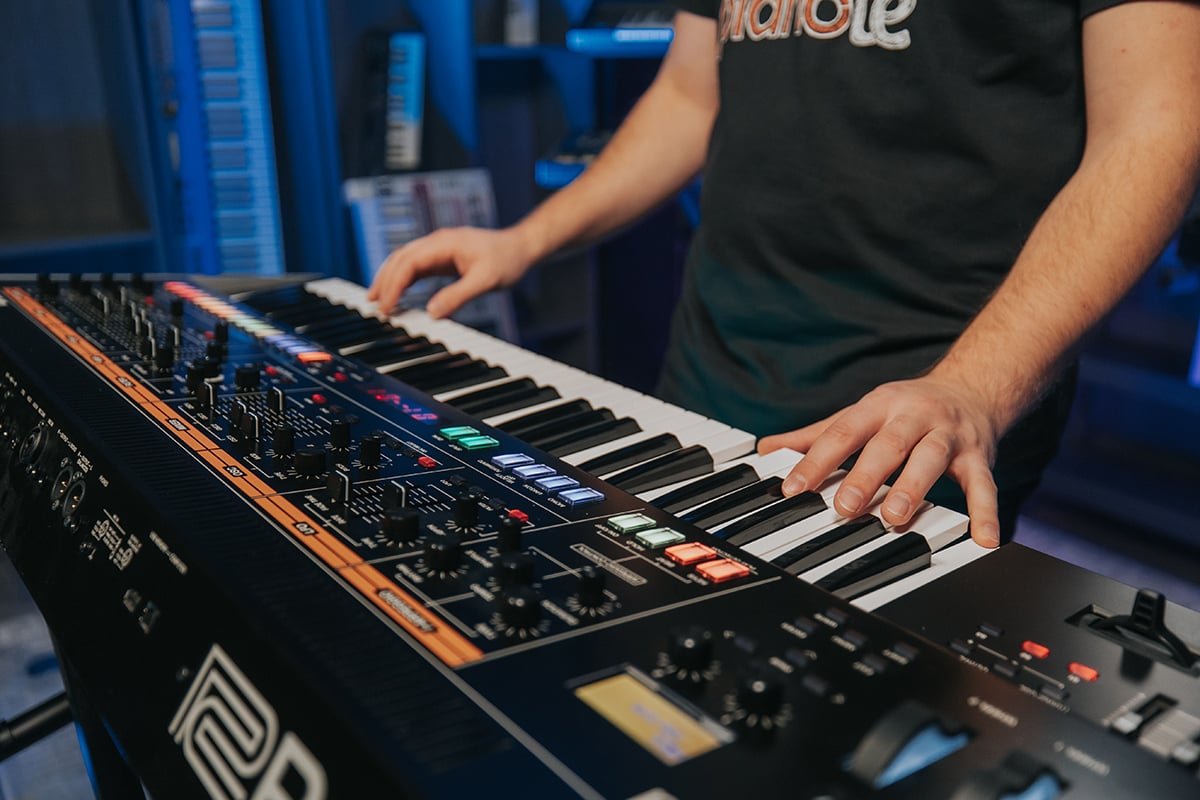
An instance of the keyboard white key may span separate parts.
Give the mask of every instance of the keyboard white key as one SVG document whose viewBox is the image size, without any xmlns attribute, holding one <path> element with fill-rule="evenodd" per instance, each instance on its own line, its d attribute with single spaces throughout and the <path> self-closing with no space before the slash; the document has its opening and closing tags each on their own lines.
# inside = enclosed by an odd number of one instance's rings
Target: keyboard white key
<svg viewBox="0 0 1200 800">
<path fill-rule="evenodd" d="M 784 477 L 803 456 L 783 449 L 762 457 L 753 452 L 755 439 L 752 435 L 531 352 L 450 320 L 435 320 L 420 310 L 387 316 L 366 299 L 366 289 L 341 279 L 326 279 L 307 284 L 306 289 L 370 318 L 385 320 L 415 336 L 424 336 L 454 352 L 463 352 L 507 371 L 507 377 L 435 395 L 440 400 L 526 376 L 541 386 L 553 387 L 560 395 L 559 399 L 483 418 L 484 423 L 498 425 L 576 398 L 587 400 L 594 408 L 608 408 L 618 417 L 631 417 L 638 422 L 641 432 L 566 456 L 568 462 L 578 464 L 663 433 L 672 433 L 684 447 L 697 443 L 709 449 L 717 472 L 736 464 L 749 464 L 760 478 Z M 853 602 L 870 611 L 991 551 L 968 540 L 956 543 L 967 529 L 967 517 L 947 509 L 927 505 L 909 525 L 928 539 L 932 550 L 931 567 L 862 596 Z M 746 545 L 745 551 L 769 560 L 789 551 L 796 545 L 847 522 L 830 508 Z M 891 532 L 800 575 L 803 580 L 815 581 L 892 540 Z M 637 495 L 648 503 L 697 479 L 692 479 Z M 820 491 L 829 504 L 842 476 L 837 474 Z M 873 498 L 869 508 L 876 511 L 886 492 L 886 486 Z M 404 367 L 434 356 L 425 356 L 403 362 Z M 360 345 L 343 349 L 348 352 L 365 347 Z M 732 519 L 715 530 L 735 523 Z"/>
</svg>

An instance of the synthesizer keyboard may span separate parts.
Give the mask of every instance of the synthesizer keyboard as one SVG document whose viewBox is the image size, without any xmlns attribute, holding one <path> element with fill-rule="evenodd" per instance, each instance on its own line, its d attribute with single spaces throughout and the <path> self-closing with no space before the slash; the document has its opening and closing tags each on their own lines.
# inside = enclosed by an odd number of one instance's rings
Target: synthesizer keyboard
<svg viewBox="0 0 1200 800">
<path fill-rule="evenodd" d="M 499 399 L 528 385 L 479 394 L 529 376 L 458 352 L 469 331 L 411 314 L 400 325 L 304 299 L 339 284 L 227 298 L 188 282 L 73 278 L 7 285 L 0 294 L 0 539 L 51 627 L 65 663 L 152 795 L 185 798 L 463 797 L 480 796 L 688 798 L 748 792 L 761 797 L 1184 797 L 1195 795 L 1196 773 L 961 659 L 957 653 L 855 605 L 961 533 L 962 522 L 933 507 L 911 536 L 884 537 L 889 558 L 857 559 L 844 531 L 797 555 L 785 531 L 824 514 L 817 494 L 783 509 L 771 483 L 789 468 L 786 455 L 755 456 L 731 429 L 693 433 L 713 463 L 680 480 L 693 456 L 682 439 L 659 466 L 623 462 L 633 446 L 686 427 L 621 404 L 640 399 L 607 386 L 604 404 L 560 409 L 584 389 L 558 381 L 559 398 L 499 411 Z M 828 573 L 810 584 L 805 567 L 821 559 Z M 822 536 L 844 525 L 810 521 Z M 362 325 L 380 333 L 371 341 L 355 339 Z M 587 471 L 599 459 L 607 479 Z"/>
</svg>

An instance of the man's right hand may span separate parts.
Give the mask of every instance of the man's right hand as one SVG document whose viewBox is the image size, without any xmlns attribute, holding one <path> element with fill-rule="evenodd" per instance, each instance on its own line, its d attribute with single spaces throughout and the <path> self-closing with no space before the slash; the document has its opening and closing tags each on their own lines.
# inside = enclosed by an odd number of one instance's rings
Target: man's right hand
<svg viewBox="0 0 1200 800">
<path fill-rule="evenodd" d="M 520 279 L 533 262 L 531 251 L 516 228 L 496 230 L 463 227 L 440 229 L 395 249 L 380 267 L 366 296 L 387 313 L 393 309 L 404 291 L 419 279 L 434 275 L 458 276 L 457 280 L 435 293 L 427 303 L 426 310 L 434 319 L 449 316 L 473 298 L 492 290 L 510 287 Z"/>
</svg>

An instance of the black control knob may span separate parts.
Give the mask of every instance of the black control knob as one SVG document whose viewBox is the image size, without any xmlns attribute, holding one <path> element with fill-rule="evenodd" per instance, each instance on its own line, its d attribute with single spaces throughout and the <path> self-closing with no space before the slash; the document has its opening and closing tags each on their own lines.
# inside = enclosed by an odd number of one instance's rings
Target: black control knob
<svg viewBox="0 0 1200 800">
<path fill-rule="evenodd" d="M 711 631 L 698 626 L 693 626 L 672 634 L 668 647 L 668 653 L 671 662 L 677 669 L 679 673 L 690 673 L 698 675 L 707 670 L 712 665 L 713 651 L 713 639 Z"/>
<path fill-rule="evenodd" d="M 251 412 L 246 412 L 243 416 L 239 424 L 239 429 L 243 438 L 251 442 L 257 442 L 261 437 L 261 420 L 258 414 Z"/>
<path fill-rule="evenodd" d="M 754 717 L 763 718 L 773 716 L 779 712 L 783 704 L 783 686 L 780 680 L 768 672 L 767 668 L 760 665 L 752 669 L 740 679 L 737 689 L 737 704 L 747 712 L 747 722 L 751 722 Z"/>
<path fill-rule="evenodd" d="M 235 373 L 235 388 L 239 391 L 255 391 L 259 388 L 261 373 L 259 365 L 255 364 L 249 364 L 236 367 Z"/>
<path fill-rule="evenodd" d="M 267 405 L 270 410 L 276 412 L 283 412 L 286 407 L 286 396 L 283 390 L 278 387 L 272 387 L 267 394 Z"/>
<path fill-rule="evenodd" d="M 144 358 L 149 358 L 153 356 L 155 349 L 155 344 L 152 338 L 148 336 L 144 336 L 138 340 L 137 349 L 140 356 Z"/>
<path fill-rule="evenodd" d="M 169 305 L 169 312 L 171 317 L 177 319 L 183 316 L 185 306 L 182 298 L 175 297 L 170 300 Z"/>
<path fill-rule="evenodd" d="M 393 481 L 384 486 L 383 495 L 383 503 L 385 508 L 390 509 L 395 509 L 408 507 L 409 503 L 409 487 L 399 482 Z"/>
<path fill-rule="evenodd" d="M 375 467 L 379 465 L 381 460 L 382 444 L 382 437 L 374 434 L 363 439 L 360 445 L 360 452 L 359 456 L 361 464 L 366 467 Z"/>
<path fill-rule="evenodd" d="M 78 292 L 86 290 L 87 286 L 87 282 L 83 280 L 82 274 L 76 273 L 71 273 L 68 277 L 68 282 L 69 288 L 73 291 Z"/>
<path fill-rule="evenodd" d="M 479 505 L 476 496 L 470 493 L 462 493 L 456 499 L 454 520 L 457 528 L 474 528 L 478 522 Z"/>
<path fill-rule="evenodd" d="M 295 452 L 294 461 L 294 468 L 299 475 L 305 477 L 316 477 L 326 472 L 326 454 L 324 450 L 307 446 Z"/>
<path fill-rule="evenodd" d="M 218 321 L 215 325 L 213 331 L 213 341 L 223 345 L 229 341 L 229 326 L 227 322 L 223 321 Z"/>
<path fill-rule="evenodd" d="M 497 547 L 501 553 L 519 552 L 522 548 L 522 532 L 524 525 L 520 520 L 510 516 L 506 516 L 500 519 L 498 526 Z"/>
<path fill-rule="evenodd" d="M 228 411 L 228 418 L 232 427 L 236 429 L 240 424 L 247 411 L 246 405 L 240 401 L 235 401 L 230 407 Z"/>
<path fill-rule="evenodd" d="M 189 391 L 195 393 L 200 386 L 204 383 L 205 374 L 203 365 L 194 362 L 189 364 L 186 370 L 186 385 Z"/>
<path fill-rule="evenodd" d="M 175 347 L 169 343 L 165 343 L 157 347 L 155 354 L 155 365 L 161 371 L 166 371 L 173 367 L 175 360 Z"/>
<path fill-rule="evenodd" d="M 349 448 L 351 444 L 351 425 L 349 421 L 345 419 L 336 419 L 331 423 L 330 430 L 330 443 L 333 448 L 342 449 Z"/>
<path fill-rule="evenodd" d="M 428 571 L 433 575 L 444 576 L 455 572 L 461 564 L 461 545 L 456 537 L 443 534 L 431 537 L 427 542 L 424 551 L 424 555 Z"/>
<path fill-rule="evenodd" d="M 272 437 L 272 450 L 277 455 L 291 455 L 295 450 L 295 429 L 289 425 L 283 425 L 275 428 Z"/>
<path fill-rule="evenodd" d="M 536 628 L 541 618 L 541 607 L 539 594 L 532 588 L 527 586 L 518 586 L 502 593 L 497 601 L 498 610 L 501 620 L 507 628 L 520 631 L 528 631 Z"/>
<path fill-rule="evenodd" d="M 532 556 L 524 553 L 508 553 L 501 557 L 495 568 L 496 583 L 500 589 L 505 590 L 520 586 L 531 586 L 534 581 L 535 564 Z"/>
<path fill-rule="evenodd" d="M 204 379 L 217 378 L 221 373 L 221 369 L 220 362 L 214 359 L 208 358 L 198 358 L 191 363 L 201 369 L 201 374 Z"/>
<path fill-rule="evenodd" d="M 102 291 L 110 293 L 115 292 L 115 281 L 112 273 L 101 273 L 99 280 L 99 286 Z"/>
<path fill-rule="evenodd" d="M 209 360 L 213 360 L 219 364 L 225 357 L 226 349 L 224 344 L 215 340 L 209 340 L 206 345 L 206 355 Z"/>
<path fill-rule="evenodd" d="M 581 607 L 591 609 L 600 608 L 608 601 L 605 594 L 606 582 L 606 574 L 595 567 L 589 565 L 580 570 L 577 581 L 577 598 Z"/>
<path fill-rule="evenodd" d="M 412 543 L 419 538 L 421 525 L 419 512 L 410 509 L 398 508 L 387 512 L 380 524 L 380 534 L 390 545 L 397 546 Z"/>
</svg>

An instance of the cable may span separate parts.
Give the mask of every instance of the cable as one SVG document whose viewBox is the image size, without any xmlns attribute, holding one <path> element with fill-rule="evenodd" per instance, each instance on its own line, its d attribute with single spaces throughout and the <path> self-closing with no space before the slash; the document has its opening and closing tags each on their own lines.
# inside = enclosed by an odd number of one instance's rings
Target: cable
<svg viewBox="0 0 1200 800">
<path fill-rule="evenodd" d="M 3 761 L 48 736 L 72 721 L 73 714 L 65 692 L 60 694 L 21 714 L 10 721 L 0 719 L 0 761 Z"/>
</svg>

